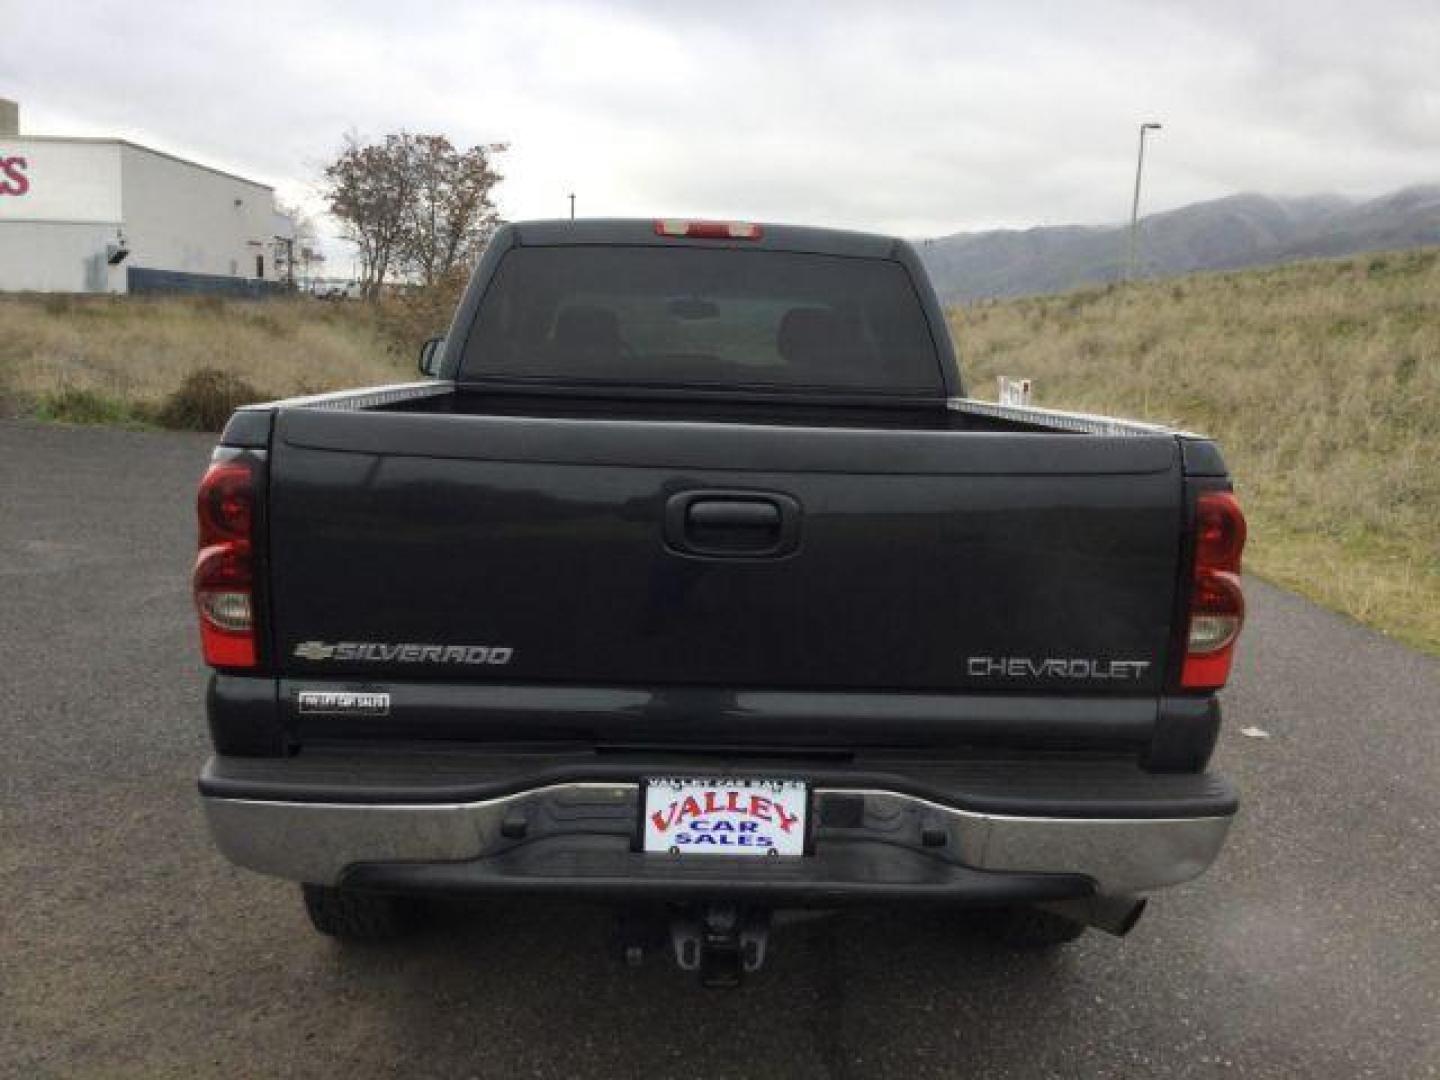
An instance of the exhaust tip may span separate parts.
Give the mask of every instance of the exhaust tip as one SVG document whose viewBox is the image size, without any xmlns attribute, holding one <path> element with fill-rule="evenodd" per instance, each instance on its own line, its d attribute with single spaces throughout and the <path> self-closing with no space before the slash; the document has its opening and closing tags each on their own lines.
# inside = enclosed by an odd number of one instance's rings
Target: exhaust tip
<svg viewBox="0 0 1440 1080">
<path fill-rule="evenodd" d="M 1138 923 L 1148 904 L 1148 898 L 1132 896 L 1105 896 L 1098 895 L 1079 899 L 1043 902 L 1034 906 L 1080 924 L 1096 928 L 1118 937 L 1126 936 Z"/>
<path fill-rule="evenodd" d="M 1119 920 L 1114 929 L 1103 927 L 1113 934 L 1122 937 L 1126 935 L 1138 924 L 1148 905 L 1148 898 L 1133 898 L 1127 913 Z"/>
</svg>

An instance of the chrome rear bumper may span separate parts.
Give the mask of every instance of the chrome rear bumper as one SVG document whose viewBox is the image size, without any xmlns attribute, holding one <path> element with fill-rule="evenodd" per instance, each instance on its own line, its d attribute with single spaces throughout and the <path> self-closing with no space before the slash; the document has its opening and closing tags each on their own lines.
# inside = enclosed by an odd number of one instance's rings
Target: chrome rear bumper
<svg viewBox="0 0 1440 1080">
<path fill-rule="evenodd" d="M 219 849 L 235 864 L 266 874 L 317 884 L 338 884 L 357 868 L 409 864 L 517 865 L 512 857 L 523 849 L 546 852 L 546 858 L 508 873 L 513 887 L 537 886 L 591 872 L 612 885 L 628 874 L 651 879 L 675 862 L 667 855 L 640 855 L 629 850 L 639 816 L 640 787 L 636 783 L 576 782 L 550 784 L 487 800 L 446 803 L 312 802 L 206 796 L 203 800 L 209 828 Z M 816 856 L 870 849 L 887 855 L 854 869 L 850 877 L 830 885 L 837 896 L 849 886 L 884 886 L 885 867 L 897 865 L 891 856 L 903 853 L 906 886 L 920 889 L 932 878 L 938 886 L 946 870 L 1083 876 L 1100 895 L 1133 895 L 1180 883 L 1201 874 L 1220 852 L 1232 818 L 1228 815 L 1181 817 L 1053 817 L 998 814 L 959 809 L 897 791 L 815 787 L 811 813 L 835 798 L 847 801 L 848 819 L 843 827 L 828 825 L 820 812 L 812 846 Z M 753 886 L 761 867 L 735 867 L 737 876 Z M 719 868 L 708 858 L 704 880 L 715 880 Z M 818 896 L 825 895 L 827 882 L 811 882 Z M 688 871 L 675 877 L 703 881 Z"/>
</svg>

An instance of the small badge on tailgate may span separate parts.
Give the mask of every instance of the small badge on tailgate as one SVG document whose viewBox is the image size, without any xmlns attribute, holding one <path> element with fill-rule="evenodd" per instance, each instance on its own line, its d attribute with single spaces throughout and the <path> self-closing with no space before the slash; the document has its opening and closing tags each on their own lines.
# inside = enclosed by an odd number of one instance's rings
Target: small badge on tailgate
<svg viewBox="0 0 1440 1080">
<path fill-rule="evenodd" d="M 298 695 L 298 711 L 302 715 L 387 716 L 390 712 L 391 697 L 389 693 L 380 692 L 324 691 L 301 691 Z"/>
</svg>

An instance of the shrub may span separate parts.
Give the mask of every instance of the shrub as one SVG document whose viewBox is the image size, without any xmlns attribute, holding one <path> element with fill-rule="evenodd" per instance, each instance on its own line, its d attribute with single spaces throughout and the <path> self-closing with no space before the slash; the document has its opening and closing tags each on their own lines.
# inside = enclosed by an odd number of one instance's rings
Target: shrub
<svg viewBox="0 0 1440 1080">
<path fill-rule="evenodd" d="M 272 395 L 265 395 L 244 379 L 230 372 L 204 367 L 189 374 L 177 390 L 167 396 L 155 413 L 155 421 L 163 427 L 174 429 L 219 432 L 237 407 L 265 400 Z"/>
</svg>

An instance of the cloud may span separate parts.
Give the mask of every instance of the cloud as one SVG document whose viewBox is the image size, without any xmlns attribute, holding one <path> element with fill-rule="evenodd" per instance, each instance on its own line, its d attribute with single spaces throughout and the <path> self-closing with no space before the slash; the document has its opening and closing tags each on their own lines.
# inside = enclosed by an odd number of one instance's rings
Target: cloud
<svg viewBox="0 0 1440 1080">
<path fill-rule="evenodd" d="M 955 3 L 579 3 L 252 3 L 238 7 L 151 0 L 145 4 L 12 5 L 0 47 L 0 94 L 21 98 L 27 131 L 121 135 L 276 183 L 283 197 L 309 199 L 321 166 L 349 129 L 376 136 L 400 127 L 443 132 L 464 143 L 509 142 L 501 207 L 508 218 L 563 215 L 571 190 L 586 215 L 702 214 L 821 223 L 922 235 L 997 225 L 1114 221 L 1127 214 L 1137 123 L 1153 117 L 1165 123 L 1147 161 L 1146 207 L 1159 209 L 1239 191 L 1373 193 L 1435 177 L 1440 165 L 1440 10 L 1423 3 L 1243 2 Z"/>
</svg>

